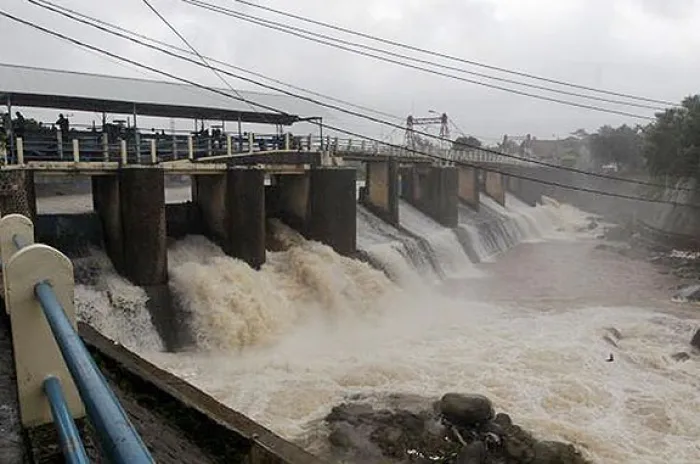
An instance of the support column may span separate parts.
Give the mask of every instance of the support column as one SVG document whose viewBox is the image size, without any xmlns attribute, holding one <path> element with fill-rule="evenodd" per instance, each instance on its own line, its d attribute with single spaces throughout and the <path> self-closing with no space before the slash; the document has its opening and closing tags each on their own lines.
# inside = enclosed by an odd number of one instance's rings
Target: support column
<svg viewBox="0 0 700 464">
<path fill-rule="evenodd" d="M 446 227 L 456 227 L 458 223 L 458 173 L 456 167 L 430 166 L 428 167 L 416 167 L 402 171 L 402 193 L 402 197 L 422 212 Z"/>
<path fill-rule="evenodd" d="M 167 283 L 167 248 L 164 181 L 164 170 L 157 168 L 126 168 L 119 171 L 121 214 L 124 238 L 124 265 L 125 275 L 135 284 L 141 286 L 163 285 Z"/>
<path fill-rule="evenodd" d="M 192 180 L 193 196 L 193 202 L 197 205 L 204 223 L 204 230 L 209 239 L 222 246 L 222 249 L 226 238 L 226 228 L 225 223 L 227 179 L 225 174 L 213 174 L 211 175 L 203 175 L 193 176 Z"/>
<path fill-rule="evenodd" d="M 457 168 L 458 170 L 458 195 L 459 199 L 474 209 L 478 211 L 479 207 L 479 194 L 478 173 L 478 169 L 474 167 L 461 166 Z"/>
<path fill-rule="evenodd" d="M 505 206 L 505 193 L 504 176 L 500 173 L 489 171 L 485 171 L 485 185 L 484 189 L 486 194 L 502 206 Z"/>
<path fill-rule="evenodd" d="M 357 213 L 356 204 L 356 170 L 344 168 L 326 168 L 310 170 L 309 213 L 306 230 L 308 239 L 317 240 L 330 246 L 337 252 L 344 255 L 353 255 L 356 251 L 356 217 Z"/>
<path fill-rule="evenodd" d="M 311 181 L 310 175 L 308 172 L 302 175 L 281 175 L 277 176 L 277 183 L 272 191 L 273 194 L 268 202 L 269 208 L 269 216 L 273 217 L 277 217 L 291 227 L 303 233 L 305 233 L 309 215 L 309 204 Z"/>
<path fill-rule="evenodd" d="M 519 177 L 508 176 L 508 190 L 519 199 L 531 206 L 536 206 L 540 201 L 541 203 L 542 191 L 541 184 L 528 179 L 524 179 Z M 527 169 L 511 168 L 509 172 L 513 172 L 519 174 L 524 174 L 531 178 L 533 174 Z"/>
<path fill-rule="evenodd" d="M 0 214 L 5 215 L 14 213 L 23 215 L 34 221 L 36 220 L 36 197 L 34 183 L 34 172 L 26 170 L 6 170 L 0 172 Z"/>
<path fill-rule="evenodd" d="M 398 165 L 395 160 L 388 160 L 375 162 L 369 161 L 366 164 L 366 184 L 364 193 L 360 198 L 361 202 L 376 215 L 393 225 L 398 225 L 399 221 L 399 199 L 398 184 L 399 180 Z"/>
<path fill-rule="evenodd" d="M 115 175 L 110 176 L 92 176 L 92 183 L 93 205 L 102 225 L 105 248 L 116 270 L 120 273 L 124 274 L 124 241 L 122 229 L 119 177 Z"/>
<path fill-rule="evenodd" d="M 266 241 L 265 216 L 265 187 L 264 183 L 265 171 L 260 169 L 230 169 L 226 175 L 226 242 L 224 248 L 225 252 L 231 256 L 246 261 L 251 267 L 258 269 L 264 264 L 266 255 L 265 248 Z"/>
</svg>

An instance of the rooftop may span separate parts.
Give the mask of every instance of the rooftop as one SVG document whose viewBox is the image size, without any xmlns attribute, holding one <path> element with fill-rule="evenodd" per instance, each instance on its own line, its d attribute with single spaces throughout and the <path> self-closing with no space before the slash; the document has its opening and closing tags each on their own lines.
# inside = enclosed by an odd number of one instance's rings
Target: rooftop
<svg viewBox="0 0 700 464">
<path fill-rule="evenodd" d="M 80 111 L 128 114 L 136 113 L 145 116 L 234 121 L 289 125 L 304 117 L 318 116 L 319 111 L 309 103 L 285 95 L 244 91 L 232 92 L 227 89 L 216 89 L 232 96 L 232 98 L 191 85 L 180 83 L 110 76 L 6 64 L 0 63 L 0 104 L 5 104 L 8 98 L 14 106 L 50 108 Z"/>
</svg>

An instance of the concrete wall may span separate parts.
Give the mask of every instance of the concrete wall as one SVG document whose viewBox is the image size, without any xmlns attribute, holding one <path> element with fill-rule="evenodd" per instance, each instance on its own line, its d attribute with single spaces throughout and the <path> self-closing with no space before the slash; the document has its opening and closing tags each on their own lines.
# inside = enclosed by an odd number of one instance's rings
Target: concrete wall
<svg viewBox="0 0 700 464">
<path fill-rule="evenodd" d="M 4 170 L 0 172 L 0 212 L 3 216 L 9 214 L 15 213 L 24 215 L 34 220 L 36 216 L 36 196 L 34 182 L 34 173 L 30 171 L 20 170 Z"/>
<path fill-rule="evenodd" d="M 458 196 L 460 200 L 476 210 L 479 210 L 479 194 L 478 169 L 471 167 L 461 166 L 457 168 L 458 170 Z"/>
<path fill-rule="evenodd" d="M 504 175 L 500 173 L 488 171 L 484 171 L 485 180 L 484 181 L 484 189 L 486 194 L 501 205 L 505 206 L 505 182 Z"/>
<path fill-rule="evenodd" d="M 459 186 L 457 169 L 452 167 L 430 166 L 426 167 L 401 168 L 401 183 L 402 189 L 401 194 L 403 198 L 425 214 L 447 227 L 456 227 L 458 223 L 458 194 Z"/>
<path fill-rule="evenodd" d="M 386 160 L 388 161 L 366 162 L 366 188 L 365 193 L 361 198 L 361 202 L 376 215 L 393 225 L 398 225 L 399 221 L 398 170 L 398 164 L 393 160 Z"/>
</svg>

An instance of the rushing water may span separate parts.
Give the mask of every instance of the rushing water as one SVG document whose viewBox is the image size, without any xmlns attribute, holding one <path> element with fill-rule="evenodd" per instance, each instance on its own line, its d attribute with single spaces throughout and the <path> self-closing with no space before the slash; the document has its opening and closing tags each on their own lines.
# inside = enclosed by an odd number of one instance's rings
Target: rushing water
<svg viewBox="0 0 700 464">
<path fill-rule="evenodd" d="M 192 313 L 199 349 L 192 353 L 164 354 L 143 311 L 143 294 L 116 276 L 98 252 L 87 264 L 101 271 L 89 286 L 78 287 L 77 297 L 80 314 L 108 335 L 277 432 L 314 450 L 318 448 L 318 421 L 334 405 L 353 393 L 405 392 L 436 396 L 448 391 L 477 392 L 490 396 L 498 407 L 541 438 L 568 440 L 578 445 L 592 460 L 602 463 L 700 463 L 700 359 L 696 353 L 686 363 L 673 361 L 670 354 L 687 350 L 698 316 L 669 300 L 669 291 L 676 283 L 643 261 L 634 261 L 607 250 L 596 249 L 595 231 L 585 213 L 550 201 L 533 209 L 509 196 L 506 209 L 487 199 L 479 213 L 462 208 L 457 232 L 443 228 L 406 204 L 401 205 L 401 229 L 386 225 L 361 208 L 358 213 L 358 246 L 393 279 L 363 263 L 339 256 L 327 247 L 306 241 L 282 225 L 274 224 L 275 234 L 290 246 L 286 251 L 268 253 L 268 262 L 260 272 L 228 257 L 202 237 L 190 237 L 173 245 L 168 254 L 172 289 Z M 472 264 L 463 245 L 468 243 L 481 264 Z M 622 337 L 611 337 L 611 327 Z M 612 352 L 615 362 L 605 362 Z"/>
</svg>

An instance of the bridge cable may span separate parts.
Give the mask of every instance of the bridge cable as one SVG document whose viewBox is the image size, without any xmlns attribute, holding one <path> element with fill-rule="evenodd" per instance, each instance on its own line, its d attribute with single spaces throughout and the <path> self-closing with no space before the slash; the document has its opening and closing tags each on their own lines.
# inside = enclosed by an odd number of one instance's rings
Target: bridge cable
<svg viewBox="0 0 700 464">
<path fill-rule="evenodd" d="M 503 91 L 509 93 L 564 105 L 600 112 L 625 116 L 643 120 L 653 120 L 653 117 L 582 103 L 557 98 L 519 90 L 459 76 L 389 58 L 359 50 L 325 40 L 312 37 L 315 33 L 309 32 L 301 33 L 290 30 L 294 27 L 284 25 L 280 26 L 274 25 L 268 20 L 257 18 L 253 19 L 247 15 L 196 0 L 181 0 L 194 6 L 258 25 L 267 28 L 275 30 L 311 41 L 370 58 L 435 75 L 489 88 Z M 360 48 L 367 46 L 353 45 Z M 661 108 L 651 107 L 655 109 Z"/>
<path fill-rule="evenodd" d="M 379 114 L 394 119 L 404 121 L 405 117 L 360 105 L 341 99 L 301 87 L 296 86 L 270 77 L 263 74 L 234 65 L 217 59 L 207 55 L 203 55 L 209 62 L 213 62 L 228 68 L 237 70 L 260 78 L 275 83 L 306 93 L 320 97 L 352 107 L 373 113 Z M 122 27 L 108 22 L 51 2 L 46 0 L 29 0 L 29 2 L 43 8 L 44 6 L 38 3 L 42 3 L 68 12 L 80 17 L 140 38 L 190 55 L 195 55 L 192 51 L 148 36 Z"/>
<path fill-rule="evenodd" d="M 569 185 L 563 183 L 534 178 L 519 174 L 515 174 L 487 166 L 458 160 L 454 160 L 418 150 L 410 149 L 409 152 L 444 162 L 482 170 L 533 182 L 562 188 L 570 190 L 651 203 L 666 204 L 696 209 L 700 209 L 700 205 L 672 201 L 617 193 Z M 0 15 L 13 21 L 20 23 L 49 35 L 65 40 L 79 46 L 84 47 L 135 65 L 156 73 L 161 74 L 199 88 L 233 99 L 239 100 L 241 99 L 224 91 L 153 67 L 86 43 L 58 32 L 49 29 L 0 10 Z M 324 124 L 328 128 L 353 136 L 397 149 L 406 150 L 403 146 L 388 143 L 375 138 L 330 125 Z"/>
<path fill-rule="evenodd" d="M 504 157 L 561 170 L 598 178 L 658 188 L 666 188 L 666 185 L 634 179 L 629 179 L 621 177 L 579 169 L 573 167 L 563 166 L 531 158 L 515 155 L 492 149 L 466 143 L 460 141 L 459 145 Z M 327 103 L 264 84 L 254 80 L 217 68 L 221 72 L 232 77 L 303 100 L 353 116 L 398 129 L 405 129 L 405 127 Z M 69 14 L 52 8 L 39 5 L 71 19 L 152 49 L 159 51 L 167 55 L 201 66 L 201 63 L 141 41 L 73 17 Z M 435 140 L 449 142 L 455 144 L 456 140 L 446 139 L 427 132 L 415 131 L 415 133 Z M 695 189 L 679 187 L 678 190 L 689 191 L 695 191 Z M 36 0 L 28 0 L 33 4 Z"/>
<path fill-rule="evenodd" d="M 503 82 L 550 92 L 613 104 L 655 110 L 664 110 L 665 108 L 658 105 L 653 106 L 643 103 L 636 103 L 564 90 L 502 77 L 495 76 L 465 69 L 390 51 L 388 50 L 342 39 L 286 24 L 229 9 L 200 0 L 182 0 L 186 3 L 199 7 L 226 14 L 233 17 L 260 25 L 265 24 L 272 25 L 274 29 L 284 28 L 291 31 L 295 31 L 300 33 L 346 45 L 384 54 L 397 58 L 453 71 L 496 81 Z M 318 41 L 327 45 L 332 45 L 322 41 Z"/>
<path fill-rule="evenodd" d="M 148 0 L 142 0 L 151 11 L 173 32 L 190 48 L 192 52 L 198 56 L 199 58 L 228 88 L 238 96 L 242 98 L 241 93 L 231 86 L 231 85 L 195 48 Z M 256 108 L 250 103 L 246 102 L 247 104 L 253 112 L 257 112 Z M 266 123 L 271 124 L 269 119 L 262 112 L 263 119 Z"/>
<path fill-rule="evenodd" d="M 572 172 L 593 177 L 658 188 L 667 188 L 666 185 L 634 179 L 630 179 L 563 166 L 543 161 L 510 154 L 488 148 L 484 148 L 474 145 L 460 142 L 460 145 L 496 155 L 540 165 L 560 170 Z M 281 89 L 217 68 L 221 72 L 232 77 L 303 100 L 353 116 L 398 129 L 405 129 L 405 127 L 367 115 L 362 114 L 351 110 L 303 96 Z M 143 42 L 105 28 L 74 17 L 69 14 L 47 6 L 39 5 L 44 8 L 48 9 L 71 19 L 98 29 L 113 35 L 121 37 L 141 45 L 194 64 L 203 66 L 200 62 L 191 59 Z M 417 134 L 440 141 L 446 141 L 454 144 L 455 140 L 445 139 L 427 132 L 413 131 Z M 281 110 L 265 105 L 253 102 L 254 104 L 279 113 Z M 695 191 L 695 189 L 678 187 L 678 190 L 687 191 Z M 82 43 L 81 46 L 93 47 Z M 32 3 L 36 3 L 36 0 L 28 0 Z"/>
<path fill-rule="evenodd" d="M 656 99 L 587 86 L 556 79 L 538 76 L 533 74 L 466 59 L 383 38 L 310 18 L 243 0 L 232 0 L 238 3 L 298 20 L 360 37 L 393 46 L 438 57 L 457 62 L 518 76 L 550 83 L 619 97 L 677 107 L 677 103 L 664 100 Z"/>
</svg>

